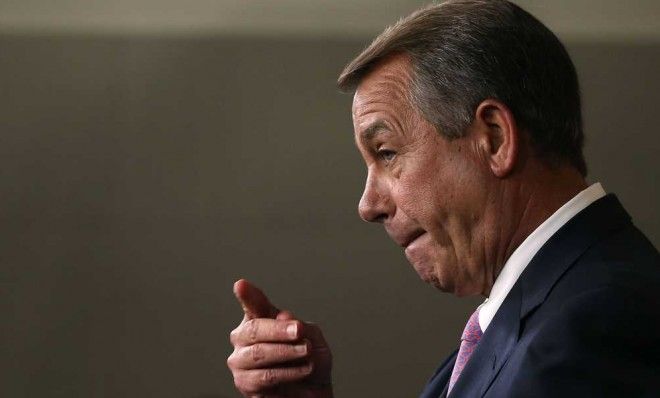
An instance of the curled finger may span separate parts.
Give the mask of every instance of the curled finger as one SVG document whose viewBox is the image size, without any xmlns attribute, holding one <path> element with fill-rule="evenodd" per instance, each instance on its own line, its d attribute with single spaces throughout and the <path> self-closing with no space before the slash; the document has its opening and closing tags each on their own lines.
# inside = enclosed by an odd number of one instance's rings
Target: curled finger
<svg viewBox="0 0 660 398">
<path fill-rule="evenodd" d="M 244 346 L 266 342 L 293 342 L 300 338 L 303 326 L 300 321 L 292 320 L 292 321 L 258 318 L 256 319 L 251 319 L 241 323 L 238 327 L 231 332 L 230 337 L 231 342 L 235 347 L 240 346 Z"/>
<path fill-rule="evenodd" d="M 234 381 L 237 388 L 242 391 L 249 393 L 262 393 L 279 386 L 289 383 L 299 381 L 309 376 L 313 369 L 313 365 L 309 362 L 299 366 L 272 368 L 257 369 L 247 370 L 234 374 Z"/>
<path fill-rule="evenodd" d="M 300 360 L 308 356 L 311 346 L 307 341 L 302 341 L 295 344 L 260 343 L 237 348 L 227 361 L 230 368 L 243 369 L 253 369 L 269 367 L 279 365 L 281 366 L 289 362 Z"/>
</svg>

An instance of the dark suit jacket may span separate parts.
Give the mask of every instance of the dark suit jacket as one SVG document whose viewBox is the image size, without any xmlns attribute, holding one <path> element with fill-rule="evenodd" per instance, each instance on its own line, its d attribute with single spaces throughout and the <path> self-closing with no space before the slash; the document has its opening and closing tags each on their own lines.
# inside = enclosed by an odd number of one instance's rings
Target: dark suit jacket
<svg viewBox="0 0 660 398">
<path fill-rule="evenodd" d="M 559 230 L 535 255 L 506 298 L 487 329 L 451 393 L 450 398 L 479 397 L 660 397 L 660 257 L 657 250 L 631 222 L 630 218 L 614 195 L 607 195 L 584 209 Z M 437 370 L 422 393 L 421 398 L 446 397 L 448 381 L 456 358 L 455 351 Z"/>
</svg>

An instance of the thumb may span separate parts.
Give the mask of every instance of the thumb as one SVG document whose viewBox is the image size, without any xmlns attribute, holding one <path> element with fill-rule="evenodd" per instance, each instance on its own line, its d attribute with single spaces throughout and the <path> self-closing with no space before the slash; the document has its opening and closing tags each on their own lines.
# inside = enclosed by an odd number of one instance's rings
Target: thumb
<svg viewBox="0 0 660 398">
<path fill-rule="evenodd" d="M 247 319 L 262 318 L 270 318 L 274 319 L 280 311 L 276 307 L 272 305 L 264 293 L 259 289 L 244 279 L 242 279 L 234 283 L 233 291 L 243 310 Z"/>
</svg>

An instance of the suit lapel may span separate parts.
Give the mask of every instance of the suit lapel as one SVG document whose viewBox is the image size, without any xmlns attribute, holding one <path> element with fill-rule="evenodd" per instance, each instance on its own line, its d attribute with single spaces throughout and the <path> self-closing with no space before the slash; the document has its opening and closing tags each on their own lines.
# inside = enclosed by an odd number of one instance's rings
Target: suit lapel
<svg viewBox="0 0 660 398">
<path fill-rule="evenodd" d="M 614 195 L 610 194 L 598 200 L 579 213 L 555 233 L 533 258 L 509 293 L 490 324 L 452 391 L 451 398 L 470 397 L 482 397 L 485 393 L 509 357 L 519 338 L 521 321 L 543 302 L 553 287 L 562 276 L 589 247 L 629 223 L 630 218 Z"/>
<path fill-rule="evenodd" d="M 630 217 L 617 199 L 615 195 L 609 194 L 593 203 L 570 220 L 552 236 L 533 258 L 517 282 L 521 286 L 522 292 L 521 319 L 529 314 L 543 302 L 556 283 L 563 275 L 589 247 L 630 223 Z"/>
<path fill-rule="evenodd" d="M 456 358 L 458 352 L 458 348 L 440 365 L 424 389 L 419 398 L 446 398 L 448 383 Z"/>
<path fill-rule="evenodd" d="M 622 207 L 616 196 L 609 194 L 593 203 L 570 220 L 552 236 L 533 258 L 509 293 L 491 322 L 453 389 L 450 398 L 472 397 L 482 397 L 506 362 L 517 343 L 519 338 L 521 321 L 543 303 L 555 284 L 586 250 L 595 243 L 630 223 L 630 217 Z M 455 362 L 456 352 L 441 367 L 419 398 L 429 398 L 446 397 L 448 380 Z"/>
</svg>

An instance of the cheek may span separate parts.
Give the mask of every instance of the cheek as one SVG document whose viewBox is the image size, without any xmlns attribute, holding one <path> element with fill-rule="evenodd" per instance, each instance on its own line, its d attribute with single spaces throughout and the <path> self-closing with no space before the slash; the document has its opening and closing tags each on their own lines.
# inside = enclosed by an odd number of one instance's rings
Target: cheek
<svg viewBox="0 0 660 398">
<path fill-rule="evenodd" d="M 427 169 L 414 173 L 402 174 L 401 178 L 396 181 L 396 185 L 392 191 L 393 197 L 399 209 L 422 226 L 424 229 L 428 229 L 437 218 L 442 218 L 442 198 L 435 186 L 437 182 L 436 180 L 439 176 L 432 174 Z"/>
</svg>

